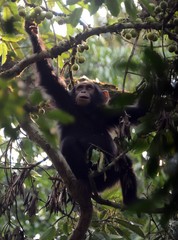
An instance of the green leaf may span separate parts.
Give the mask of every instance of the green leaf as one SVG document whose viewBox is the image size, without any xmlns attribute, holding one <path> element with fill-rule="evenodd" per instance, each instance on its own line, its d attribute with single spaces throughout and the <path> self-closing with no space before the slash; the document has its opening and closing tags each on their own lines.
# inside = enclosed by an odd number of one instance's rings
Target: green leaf
<svg viewBox="0 0 178 240">
<path fill-rule="evenodd" d="M 71 26 L 73 25 L 67 24 L 67 34 L 68 36 L 72 36 L 74 33 L 74 28 Z M 65 55 L 67 60 L 69 57 L 69 52 L 66 52 L 62 54 L 62 59 L 65 59 Z M 62 67 L 63 65 L 65 63 L 62 63 Z M 63 56 L 64 56 L 64 57 L 63 58 Z"/>
<path fill-rule="evenodd" d="M 146 48 L 144 51 L 144 57 L 143 61 L 147 63 L 145 71 L 149 71 L 150 70 L 155 73 L 156 73 L 157 76 L 160 77 L 162 82 L 165 81 L 167 81 L 167 74 L 168 68 L 167 63 L 158 52 L 155 51 L 151 48 Z M 155 82 L 155 78 L 154 77 L 153 82 Z"/>
<path fill-rule="evenodd" d="M 34 116 L 32 114 L 32 120 L 34 117 L 34 121 L 38 122 L 37 123 L 40 127 L 40 129 L 47 141 L 50 142 L 51 146 L 52 144 L 54 148 L 55 147 L 58 145 L 58 139 L 55 133 L 56 131 L 54 133 L 53 129 L 55 129 L 55 125 L 54 121 L 48 118 L 47 120 L 46 115 L 47 114 L 43 115 L 44 114 L 37 116 L 37 119 L 35 119 L 36 118 L 35 114 Z"/>
<path fill-rule="evenodd" d="M 37 172 L 35 170 L 31 170 L 30 173 L 30 174 L 32 177 L 32 178 L 36 179 L 37 178 L 41 178 L 43 176 L 41 175 Z"/>
<path fill-rule="evenodd" d="M 76 8 L 72 13 L 69 18 L 69 20 L 68 20 L 70 24 L 74 27 L 76 27 L 79 22 L 80 19 L 82 14 L 83 10 L 82 8 Z"/>
<path fill-rule="evenodd" d="M 140 4 L 141 2 L 146 8 L 148 12 L 152 15 L 154 11 L 153 10 L 153 9 L 150 5 L 149 1 L 147 0 L 140 0 Z"/>
<path fill-rule="evenodd" d="M 9 3 L 9 7 L 13 15 L 17 15 L 18 13 L 18 9 L 17 4 L 14 3 L 14 2 L 10 2 L 12 3 Z"/>
<path fill-rule="evenodd" d="M 1 42 L 0 45 L 0 49 L 1 63 L 2 65 L 6 62 L 8 49 L 7 50 L 7 45 L 3 42 Z"/>
<path fill-rule="evenodd" d="M 114 228 L 119 235 L 123 237 L 120 239 L 129 240 L 130 240 L 130 236 L 129 238 L 130 234 L 129 231 L 125 231 L 120 229 L 120 228 L 114 226 Z"/>
<path fill-rule="evenodd" d="M 139 137 L 141 138 L 137 138 L 133 140 L 131 144 L 132 150 L 132 152 L 133 150 L 135 154 L 141 154 L 148 149 L 149 145 L 148 139 L 143 138 Z"/>
<path fill-rule="evenodd" d="M 74 117 L 71 115 L 61 110 L 57 109 L 53 110 L 49 112 L 47 112 L 47 117 L 50 119 L 56 120 L 63 124 L 69 124 L 74 122 Z"/>
<path fill-rule="evenodd" d="M 63 225 L 63 231 L 66 235 L 67 234 L 69 233 L 69 229 L 68 222 L 64 222 Z"/>
<path fill-rule="evenodd" d="M 21 142 L 20 141 L 20 146 L 28 161 L 29 162 L 30 162 L 34 155 L 34 151 L 33 146 L 32 140 L 31 142 L 28 138 L 23 138 Z"/>
<path fill-rule="evenodd" d="M 131 222 L 121 219 L 116 220 L 118 221 L 118 223 L 130 230 L 135 233 L 144 238 L 145 236 L 139 225 L 136 224 L 132 222 Z"/>
<path fill-rule="evenodd" d="M 68 5 L 72 5 L 75 4 L 81 0 L 67 0 L 66 4 Z"/>
<path fill-rule="evenodd" d="M 163 135 L 161 131 L 157 133 L 153 139 L 150 145 L 149 152 L 150 155 L 155 156 L 159 156 L 162 152 L 164 150 L 163 147 Z"/>
<path fill-rule="evenodd" d="M 30 100 L 32 105 L 34 105 L 38 104 L 43 101 L 43 99 L 41 91 L 39 89 L 35 89 L 35 92 L 34 90 L 30 96 Z"/>
<path fill-rule="evenodd" d="M 10 124 L 7 122 L 5 122 L 4 125 L 4 135 L 10 137 L 15 140 L 15 138 L 16 140 L 18 136 L 18 132 L 17 129 L 12 127 L 11 124 Z"/>
<path fill-rule="evenodd" d="M 121 71 L 125 71 L 125 68 L 128 67 L 130 68 L 128 69 L 134 71 L 138 71 L 140 70 L 140 66 L 138 62 L 137 62 L 132 59 L 128 64 L 128 60 L 127 62 L 123 57 L 123 59 L 119 57 L 114 61 L 113 65 L 114 69 L 114 70 L 119 72 L 120 73 Z"/>
<path fill-rule="evenodd" d="M 136 133 L 140 136 L 148 134 L 154 130 L 155 122 L 157 118 L 157 116 L 153 113 L 147 113 L 144 117 L 140 118 L 141 122 L 140 124 L 139 124 L 135 127 Z"/>
<path fill-rule="evenodd" d="M 52 9 L 55 7 L 55 2 L 57 1 L 48 1 L 48 6 L 51 10 Z"/>
<path fill-rule="evenodd" d="M 137 15 L 137 9 L 133 0 L 125 0 L 124 2 L 126 10 L 128 14 L 131 18 L 131 19 L 135 20 L 133 19 L 136 19 Z"/>
<path fill-rule="evenodd" d="M 10 35 L 7 34 L 3 36 L 2 35 L 2 40 L 6 41 L 9 42 L 7 41 L 12 42 L 17 42 L 23 39 L 25 37 L 22 35 L 16 35 L 8 34 Z"/>
<path fill-rule="evenodd" d="M 155 136 L 151 143 L 149 148 L 148 151 L 149 155 L 149 159 L 146 166 L 146 170 L 149 176 L 154 177 L 157 173 L 159 169 L 159 166 L 160 154 L 164 152 L 163 141 L 163 136 L 162 132 L 158 132 Z"/>
<path fill-rule="evenodd" d="M 40 239 L 41 240 L 53 240 L 56 234 L 56 230 L 54 226 L 53 226 L 49 228 L 42 234 L 42 235 Z"/>
<path fill-rule="evenodd" d="M 14 56 L 15 54 L 17 58 L 20 59 L 24 58 L 24 52 L 23 54 L 22 50 L 16 42 L 11 42 L 11 47 L 14 54 Z"/>
<path fill-rule="evenodd" d="M 118 94 L 118 96 L 112 98 L 110 102 L 110 106 L 115 107 L 120 107 L 118 108 L 125 107 L 127 105 L 131 105 L 135 103 L 136 97 L 134 94 L 128 93 L 127 92 L 123 93 L 122 92 Z"/>
<path fill-rule="evenodd" d="M 2 13 L 3 19 L 4 21 L 5 19 L 5 21 L 11 18 L 12 16 L 9 6 L 5 6 L 3 9 L 3 15 Z"/>
<path fill-rule="evenodd" d="M 158 172 L 159 168 L 159 156 L 155 155 L 155 156 L 153 155 L 151 156 L 150 156 L 148 161 L 147 162 L 146 169 L 146 173 L 151 177 L 155 177 Z"/>
<path fill-rule="evenodd" d="M 106 5 L 113 16 L 117 17 L 120 11 L 120 5 L 121 1 L 119 0 L 109 1 L 111 0 L 106 0 Z"/>
<path fill-rule="evenodd" d="M 69 9 L 64 6 L 61 2 L 57 1 L 55 1 L 59 8 L 60 8 L 61 12 L 63 12 L 63 13 L 68 15 L 70 11 L 69 10 Z"/>
<path fill-rule="evenodd" d="M 5 0 L 0 0 L 0 6 L 2 6 L 5 2 Z"/>
<path fill-rule="evenodd" d="M 89 7 L 90 14 L 92 15 L 96 13 L 101 5 L 102 5 L 103 1 L 98 0 L 100 1 L 92 0 Z"/>
</svg>

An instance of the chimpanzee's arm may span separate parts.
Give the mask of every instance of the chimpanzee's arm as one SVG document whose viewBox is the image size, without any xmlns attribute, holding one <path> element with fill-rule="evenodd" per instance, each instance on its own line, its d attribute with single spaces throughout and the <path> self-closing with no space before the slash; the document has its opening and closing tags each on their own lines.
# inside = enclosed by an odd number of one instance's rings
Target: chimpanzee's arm
<svg viewBox="0 0 178 240">
<path fill-rule="evenodd" d="M 146 114 L 147 111 L 146 108 L 139 106 L 129 106 L 131 107 L 126 107 L 125 109 L 125 113 L 128 114 L 130 122 L 133 123 L 139 122 L 138 121 L 138 119 L 142 117 Z"/>
<path fill-rule="evenodd" d="M 65 88 L 63 83 L 59 81 L 58 77 L 56 76 L 50 63 L 48 59 L 44 59 L 36 62 L 37 69 L 39 73 L 40 79 L 40 85 L 43 86 L 49 95 L 52 96 L 55 101 L 57 106 L 66 111 L 70 113 L 74 113 L 74 103 L 68 92 Z M 29 35 L 33 46 L 33 49 L 34 53 L 38 53 L 45 49 L 43 43 L 38 34 L 38 29 L 36 25 L 34 23 L 26 21 L 25 25 L 25 29 L 26 31 Z"/>
<path fill-rule="evenodd" d="M 120 107 L 119 109 L 107 108 L 107 107 L 103 109 L 104 116 L 103 118 L 105 119 L 107 127 L 111 127 L 115 125 L 118 125 L 120 121 L 120 118 L 127 114 L 129 118 L 129 120 L 132 124 L 136 124 L 138 121 L 138 119 L 145 115 L 147 111 L 147 109 L 143 107 L 139 106 L 128 106 L 126 107 L 121 109 Z"/>
</svg>

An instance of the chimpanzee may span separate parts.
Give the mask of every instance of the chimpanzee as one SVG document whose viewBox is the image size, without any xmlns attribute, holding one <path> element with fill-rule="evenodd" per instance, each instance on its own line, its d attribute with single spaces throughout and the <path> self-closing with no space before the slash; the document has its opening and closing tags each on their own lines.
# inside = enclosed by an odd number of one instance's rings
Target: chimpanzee
<svg viewBox="0 0 178 240">
<path fill-rule="evenodd" d="M 73 123 L 66 125 L 60 125 L 61 151 L 76 177 L 84 181 L 90 186 L 88 176 L 90 169 L 96 169 L 96 164 L 92 164 L 88 159 L 89 152 L 93 149 L 97 149 L 104 154 L 106 164 L 109 164 L 117 155 L 117 149 L 115 144 L 109 133 L 110 129 L 119 123 L 119 119 L 124 113 L 124 111 L 118 111 L 110 113 L 106 112 L 106 105 L 109 96 L 107 91 L 102 91 L 99 86 L 90 81 L 81 82 L 74 86 L 70 92 L 66 90 L 63 84 L 54 73 L 51 65 L 47 59 L 36 62 L 37 69 L 40 77 L 40 84 L 55 101 L 57 107 L 71 114 L 75 117 L 75 121 Z M 135 175 L 132 168 L 132 163 L 128 156 L 124 155 L 119 161 L 116 166 L 109 168 L 103 173 L 98 174 L 94 177 L 93 181 L 98 192 L 102 191 L 107 188 L 120 181 L 122 189 L 123 199 L 124 204 L 128 205 L 137 199 L 137 184 Z M 26 30 L 30 37 L 33 47 L 34 52 L 37 53 L 44 49 L 42 42 L 38 35 L 38 31 L 37 27 L 34 23 L 26 22 L 25 26 Z M 127 107 L 125 110 L 130 117 L 131 122 L 135 121 L 145 113 L 140 107 Z"/>
</svg>

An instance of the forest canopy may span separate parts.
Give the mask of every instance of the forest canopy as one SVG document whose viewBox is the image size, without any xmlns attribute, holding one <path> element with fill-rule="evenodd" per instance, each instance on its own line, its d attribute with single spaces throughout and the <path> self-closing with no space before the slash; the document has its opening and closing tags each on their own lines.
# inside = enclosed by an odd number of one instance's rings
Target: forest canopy
<svg viewBox="0 0 178 240">
<path fill-rule="evenodd" d="M 0 183 L 1 187 L 0 196 L 0 239 L 36 240 L 65 239 L 132 239 L 136 240 L 145 239 L 178 239 L 178 148 L 178 114 L 177 110 L 178 86 L 178 1 L 142 0 L 112 0 L 56 0 L 0 0 L 0 104 L 1 108 L 0 129 Z M 54 67 L 55 74 L 65 81 L 69 91 L 78 79 L 87 78 L 98 84 L 101 88 L 109 91 L 111 96 L 115 96 L 111 106 L 121 108 L 127 105 L 133 105 L 138 100 L 149 110 L 136 126 L 130 127 L 127 117 L 119 126 L 115 135 L 121 154 L 129 154 L 133 160 L 133 165 L 137 176 L 139 201 L 133 206 L 127 209 L 122 203 L 122 194 L 117 187 L 104 191 L 101 195 L 92 195 L 92 200 L 87 198 L 85 190 L 81 190 L 81 183 L 76 180 L 59 150 L 60 147 L 57 122 L 68 124 L 74 120 L 72 116 L 60 109 L 56 109 L 54 103 L 38 86 L 38 75 L 34 63 L 44 59 L 49 59 Z M 25 30 L 25 21 L 34 22 L 39 28 L 39 34 L 46 48 L 42 52 L 34 54 L 29 37 Z M 96 150 L 92 155 L 93 161 L 99 161 L 102 168 L 102 157 Z M 83 215 L 87 218 L 87 214 L 92 214 L 92 220 L 80 223 Z M 75 237 L 77 231 L 84 235 L 80 238 Z M 93 210 L 88 208 L 87 201 L 92 204 Z"/>
</svg>

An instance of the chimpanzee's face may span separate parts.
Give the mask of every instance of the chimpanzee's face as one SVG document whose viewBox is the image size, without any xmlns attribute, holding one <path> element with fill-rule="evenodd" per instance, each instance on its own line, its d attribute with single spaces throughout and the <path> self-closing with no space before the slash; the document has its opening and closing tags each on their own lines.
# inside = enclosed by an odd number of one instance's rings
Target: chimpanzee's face
<svg viewBox="0 0 178 240">
<path fill-rule="evenodd" d="M 77 104 L 77 105 L 81 106 L 85 106 L 91 103 L 94 98 L 94 95 L 96 91 L 96 89 L 95 85 L 91 83 L 86 81 L 86 82 L 79 83 L 79 84 L 75 86 L 75 100 Z"/>
</svg>

